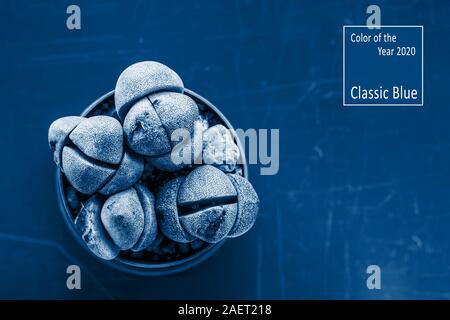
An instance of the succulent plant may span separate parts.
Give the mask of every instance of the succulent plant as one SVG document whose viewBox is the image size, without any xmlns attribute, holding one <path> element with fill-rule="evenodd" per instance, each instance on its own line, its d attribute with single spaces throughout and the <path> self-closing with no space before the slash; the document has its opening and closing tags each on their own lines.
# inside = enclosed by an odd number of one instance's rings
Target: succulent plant
<svg viewBox="0 0 450 320">
<path fill-rule="evenodd" d="M 121 250 L 128 250 L 139 251 L 151 245 L 156 238 L 157 234 L 157 225 L 154 204 L 154 196 L 148 189 L 141 185 L 137 184 L 135 186 L 108 197 L 104 203 L 99 195 L 94 195 L 86 201 L 75 220 L 75 223 L 85 243 L 94 254 L 103 259 L 108 260 L 114 259 L 118 255 Z"/>
<path fill-rule="evenodd" d="M 237 162 L 241 152 L 227 128 L 205 116 L 204 106 L 198 105 L 189 95 L 185 94 L 182 80 L 173 70 L 157 62 L 139 62 L 127 68 L 119 77 L 114 94 L 115 102 L 104 105 L 89 116 L 70 116 L 57 119 L 49 127 L 48 138 L 54 161 L 63 173 L 68 183 L 65 196 L 69 207 L 75 212 L 75 225 L 87 247 L 98 257 L 108 260 L 114 259 L 123 251 L 134 257 L 142 257 L 144 251 L 156 254 L 173 255 L 178 251 L 181 256 L 202 248 L 205 242 L 212 243 L 242 235 L 254 225 L 260 201 L 250 182 L 242 176 L 242 169 Z M 175 164 L 170 156 L 177 149 L 170 135 L 179 128 L 187 130 L 192 139 L 191 152 L 192 160 L 203 157 L 204 163 Z M 158 193 L 156 198 L 150 190 Z"/>
<path fill-rule="evenodd" d="M 107 195 L 126 189 L 136 183 L 142 174 L 144 167 L 143 158 L 124 146 L 122 126 L 119 121 L 112 117 L 106 116 L 95 116 L 90 118 L 78 117 L 65 117 L 58 119 L 51 124 L 48 135 L 50 146 L 54 153 L 54 161 L 61 169 L 73 187 L 81 193 L 90 195 L 96 192 Z"/>
<path fill-rule="evenodd" d="M 235 168 L 240 156 L 239 148 L 234 142 L 230 130 L 219 124 L 205 130 L 202 137 L 203 145 L 203 161 L 207 164 L 213 165 L 226 172 L 232 172 Z"/>
<path fill-rule="evenodd" d="M 90 250 L 97 256 L 103 259 L 108 260 L 114 259 L 119 254 L 120 250 L 113 242 L 111 238 L 104 228 L 101 222 L 100 215 L 102 207 L 102 203 L 98 195 L 94 195 L 85 202 L 75 220 L 75 224 L 80 234 L 82 239 Z"/>
<path fill-rule="evenodd" d="M 156 92 L 165 91 L 182 93 L 184 89 L 183 83 L 180 77 L 170 68 L 158 62 L 152 61 L 143 61 L 132 65 L 125 69 L 118 78 L 115 89 L 115 103 L 117 112 L 122 121 L 136 100 L 140 98 Z"/>
<path fill-rule="evenodd" d="M 198 105 L 188 96 L 183 94 L 184 86 L 179 76 L 171 69 L 157 62 L 141 62 L 133 65 L 124 70 L 117 81 L 115 92 L 116 109 L 123 122 L 125 137 L 130 148 L 139 154 L 146 156 L 153 157 L 157 163 L 168 159 L 175 144 L 171 138 L 173 132 L 178 129 L 183 128 L 191 134 L 194 128 L 194 123 L 199 116 Z M 180 165 L 176 168 L 185 167 Z"/>
<path fill-rule="evenodd" d="M 179 177 L 167 183 L 158 195 L 156 206 L 158 219 L 162 233 L 172 240 L 179 242 L 190 242 L 197 238 L 210 243 L 215 243 L 227 237 L 236 237 L 243 234 L 253 226 L 258 210 L 259 200 L 255 191 L 248 180 L 238 175 L 232 174 L 226 174 L 220 170 L 210 165 L 205 165 L 196 168 L 185 177 Z"/>
</svg>

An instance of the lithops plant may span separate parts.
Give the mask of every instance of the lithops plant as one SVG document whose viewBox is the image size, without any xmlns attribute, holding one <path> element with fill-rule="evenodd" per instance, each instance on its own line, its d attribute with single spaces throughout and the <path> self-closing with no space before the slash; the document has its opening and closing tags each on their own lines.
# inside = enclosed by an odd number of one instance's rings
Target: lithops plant
<svg viewBox="0 0 450 320">
<path fill-rule="evenodd" d="M 197 165 L 205 163 L 203 155 L 204 146 L 203 145 L 203 136 L 209 125 L 207 120 L 200 117 L 194 122 L 193 131 L 188 133 L 190 136 L 188 140 L 184 140 L 174 147 L 171 152 L 159 157 L 145 157 L 146 161 L 154 167 L 160 170 L 170 172 L 175 172 L 193 164 Z M 188 157 L 187 162 L 182 161 L 176 162 L 173 161 L 173 155 L 176 155 L 180 159 L 184 159 L 184 152 L 188 152 Z M 224 148 L 224 146 L 220 146 L 220 150 Z"/>
<path fill-rule="evenodd" d="M 205 165 L 196 168 L 185 177 L 179 177 L 167 183 L 162 189 L 158 196 L 156 206 L 158 219 L 162 233 L 169 238 L 178 242 L 190 242 L 197 238 L 210 243 L 216 243 L 227 237 L 233 238 L 242 235 L 252 227 L 256 218 L 259 206 L 259 199 L 254 189 L 246 179 L 236 174 L 226 174 L 222 171 L 210 165 Z"/>
<path fill-rule="evenodd" d="M 119 254 L 120 250 L 128 250 L 139 251 L 151 245 L 156 238 L 157 234 L 157 224 L 154 205 L 154 196 L 148 189 L 138 184 L 133 187 L 110 196 L 104 203 L 99 195 L 94 195 L 86 201 L 75 220 L 75 224 L 83 240 L 87 246 L 94 254 L 103 259 L 108 260 L 114 259 Z"/>
<path fill-rule="evenodd" d="M 218 124 L 204 131 L 202 135 L 203 147 L 203 159 L 204 163 L 213 165 L 226 172 L 232 172 L 235 168 L 240 156 L 239 148 L 235 143 L 232 135 L 229 130 L 222 125 Z"/>
<path fill-rule="evenodd" d="M 114 95 L 107 95 L 81 116 L 67 116 L 54 121 L 49 128 L 48 138 L 54 161 L 60 170 L 58 174 L 66 211 L 70 211 L 70 225 L 75 228 L 88 248 L 100 259 L 154 264 L 185 260 L 202 250 L 210 250 L 225 238 L 234 238 L 247 232 L 254 225 L 260 201 L 254 189 L 246 177 L 245 165 L 239 162 L 242 152 L 236 143 L 227 120 L 206 100 L 184 88 L 182 80 L 173 70 L 157 62 L 148 61 L 135 64 L 124 70 L 117 81 Z M 181 128 L 191 138 L 186 143 L 191 162 L 173 163 L 172 156 L 177 153 L 187 152 L 171 135 Z"/>
<path fill-rule="evenodd" d="M 114 244 L 111 238 L 102 225 L 100 218 L 100 214 L 102 207 L 102 203 L 100 198 L 98 195 L 94 195 L 85 202 L 75 220 L 76 227 L 82 239 L 90 250 L 97 256 L 103 259 L 108 260 L 114 259 L 118 255 L 120 251 L 119 247 Z"/>
<path fill-rule="evenodd" d="M 54 153 L 54 160 L 64 173 L 68 180 L 75 189 L 84 194 L 92 194 L 96 192 L 107 195 L 126 189 L 136 183 L 142 174 L 144 167 L 143 158 L 130 150 L 124 145 L 123 132 L 121 123 L 113 117 L 105 116 L 96 116 L 88 118 L 68 116 L 58 119 L 51 124 L 48 135 L 50 146 Z"/>
<path fill-rule="evenodd" d="M 194 123 L 199 116 L 198 105 L 188 96 L 183 94 L 184 86 L 179 76 L 168 67 L 156 62 L 141 62 L 133 65 L 124 70 L 117 81 L 115 92 L 116 109 L 123 122 L 124 131 L 126 140 L 131 149 L 139 154 L 155 158 L 157 163 L 158 158 L 167 159 L 170 153 L 177 142 L 171 139 L 173 132 L 178 129 L 185 129 L 190 135 L 194 128 Z"/>
<path fill-rule="evenodd" d="M 123 121 L 128 111 L 137 100 L 150 94 L 161 91 L 176 92 L 182 93 L 184 89 L 183 83 L 180 77 L 170 68 L 158 62 L 152 61 L 144 61 L 131 65 L 122 72 L 117 81 L 115 91 L 115 102 L 118 115 Z"/>
</svg>

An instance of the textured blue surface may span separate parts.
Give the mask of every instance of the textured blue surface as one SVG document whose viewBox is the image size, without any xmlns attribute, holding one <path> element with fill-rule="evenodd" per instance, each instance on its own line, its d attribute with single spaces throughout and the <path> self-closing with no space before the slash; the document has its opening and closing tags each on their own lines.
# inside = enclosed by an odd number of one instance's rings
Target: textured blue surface
<svg viewBox="0 0 450 320">
<path fill-rule="evenodd" d="M 9 298 L 335 298 L 450 298 L 450 169 L 449 96 L 450 46 L 448 42 L 450 4 L 444 1 L 380 1 L 383 24 L 423 24 L 425 28 L 425 108 L 342 108 L 342 24 L 364 24 L 367 3 L 352 1 L 221 1 L 170 2 L 162 1 L 76 1 L 82 12 L 82 31 L 68 31 L 65 26 L 67 1 L 2 1 L 0 16 L 0 51 L 2 104 L 0 194 L 0 298 Z M 210 99 L 232 122 L 235 127 L 280 128 L 280 173 L 275 176 L 260 176 L 258 166 L 251 167 L 250 178 L 261 199 L 260 213 L 254 228 L 242 237 L 228 241 L 213 257 L 194 269 L 179 275 L 161 278 L 145 278 L 124 274 L 103 265 L 81 248 L 65 226 L 57 206 L 52 156 L 47 144 L 47 129 L 51 122 L 60 116 L 78 114 L 96 98 L 113 88 L 120 71 L 139 60 L 158 60 L 177 70 L 187 87 Z M 82 291 L 67 291 L 65 270 L 68 264 L 79 264 L 82 269 Z M 367 291 L 365 268 L 377 263 L 382 269 L 382 291 Z"/>
<path fill-rule="evenodd" d="M 422 28 L 418 26 L 412 27 L 385 27 L 371 30 L 364 26 L 362 27 L 345 27 L 345 90 L 345 104 L 367 104 L 390 105 L 394 104 L 411 105 L 422 105 Z M 359 86 L 363 89 L 378 89 L 382 88 L 388 91 L 385 98 L 371 100 L 358 98 L 357 92 L 351 92 L 353 86 Z M 381 32 L 385 35 L 395 35 L 396 42 L 383 40 L 378 42 L 374 40 Z M 355 34 L 363 34 L 371 37 L 370 42 L 358 42 L 351 38 Z M 402 86 L 402 98 L 394 96 L 393 87 L 398 87 Z M 389 56 L 380 54 L 379 48 L 393 51 L 393 55 Z M 403 94 L 405 90 L 409 91 L 415 89 L 417 92 L 414 98 L 409 94 Z M 405 51 L 404 55 L 399 55 L 398 47 Z"/>
</svg>

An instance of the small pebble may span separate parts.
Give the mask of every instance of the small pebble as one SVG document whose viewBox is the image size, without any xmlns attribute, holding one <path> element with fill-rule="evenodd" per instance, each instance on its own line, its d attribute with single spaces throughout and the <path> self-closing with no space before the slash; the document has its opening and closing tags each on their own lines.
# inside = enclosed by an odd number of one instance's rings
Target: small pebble
<svg viewBox="0 0 450 320">
<path fill-rule="evenodd" d="M 187 254 L 190 250 L 190 245 L 187 243 L 179 243 L 178 245 L 179 251 L 183 254 Z"/>
<path fill-rule="evenodd" d="M 194 241 L 190 243 L 190 245 L 193 250 L 197 250 L 201 248 L 203 246 L 204 242 L 198 239 L 194 240 Z"/>
<path fill-rule="evenodd" d="M 144 249 L 147 250 L 145 251 L 151 252 L 156 248 L 160 246 L 160 245 L 164 239 L 164 236 L 161 234 L 159 232 L 156 238 L 151 244 L 151 245 Z"/>
<path fill-rule="evenodd" d="M 105 102 L 103 104 L 102 102 L 101 109 L 103 113 L 109 112 L 108 111 L 110 108 L 109 104 Z"/>
<path fill-rule="evenodd" d="M 156 247 L 152 250 L 153 253 L 159 256 L 163 255 L 162 248 L 161 244 L 160 246 Z"/>
<path fill-rule="evenodd" d="M 161 250 L 162 254 L 167 255 L 171 255 L 175 253 L 176 251 L 175 244 L 173 243 L 169 243 L 171 244 L 167 244 L 161 247 Z"/>
<path fill-rule="evenodd" d="M 66 197 L 70 208 L 74 211 L 78 211 L 80 207 L 80 201 L 77 195 L 76 191 L 73 187 L 69 185 L 66 189 Z"/>
<path fill-rule="evenodd" d="M 141 251 L 132 251 L 129 253 L 131 257 L 136 258 L 142 258 L 143 256 L 143 252 Z"/>
</svg>

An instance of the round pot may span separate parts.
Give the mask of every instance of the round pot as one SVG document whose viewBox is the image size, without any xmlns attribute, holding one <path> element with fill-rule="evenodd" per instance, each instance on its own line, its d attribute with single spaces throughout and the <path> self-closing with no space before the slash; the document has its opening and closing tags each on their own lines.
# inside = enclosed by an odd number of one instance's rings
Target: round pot
<svg viewBox="0 0 450 320">
<path fill-rule="evenodd" d="M 58 167 L 56 173 L 57 195 L 58 203 L 63 217 L 71 232 L 80 244 L 89 252 L 99 260 L 104 263 L 119 270 L 137 275 L 156 276 L 168 275 L 180 272 L 194 267 L 211 256 L 222 246 L 226 239 L 214 244 L 209 244 L 193 254 L 181 259 L 168 262 L 159 262 L 136 260 L 119 256 L 111 261 L 101 259 L 93 254 L 82 239 L 76 228 L 72 214 L 66 197 L 63 173 Z M 242 160 L 242 173 L 244 177 L 248 179 L 248 167 L 243 148 L 239 140 L 233 127 L 225 116 L 210 102 L 195 92 L 185 89 L 184 93 L 217 115 L 223 123 L 224 126 L 228 128 L 234 137 L 241 154 Z M 114 90 L 100 97 L 82 112 L 81 116 L 87 116 L 89 113 L 103 104 L 114 95 Z"/>
</svg>

